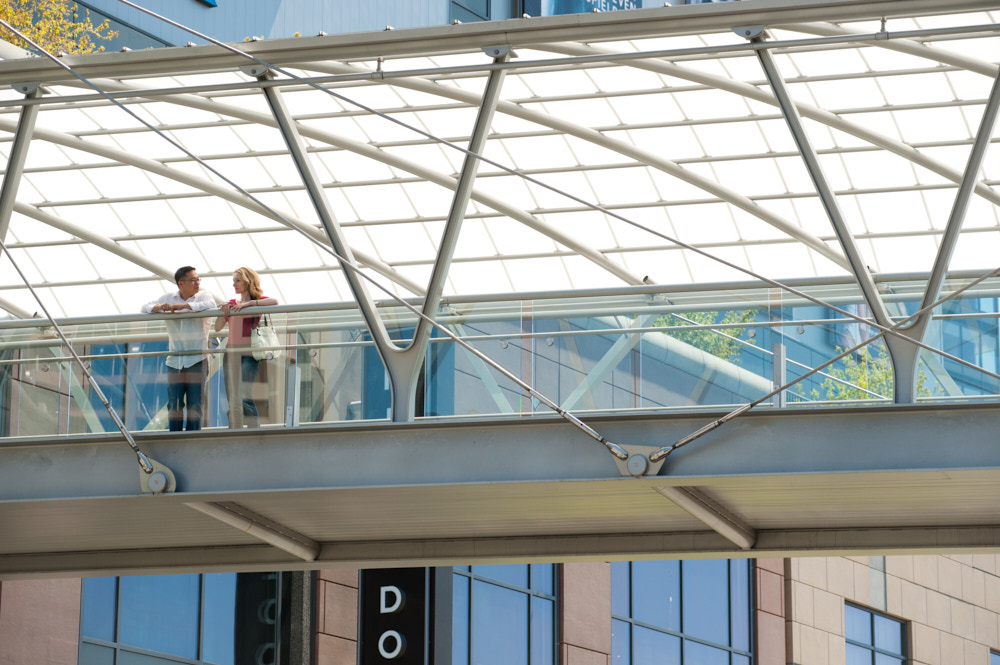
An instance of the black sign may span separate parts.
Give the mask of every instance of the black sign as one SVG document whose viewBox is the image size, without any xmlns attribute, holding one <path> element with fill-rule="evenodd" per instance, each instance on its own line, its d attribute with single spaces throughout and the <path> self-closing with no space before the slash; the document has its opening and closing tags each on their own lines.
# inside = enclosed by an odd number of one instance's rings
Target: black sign
<svg viewBox="0 0 1000 665">
<path fill-rule="evenodd" d="M 402 569 L 362 570 L 360 574 L 360 624 L 359 628 L 360 650 L 360 665 L 424 665 L 427 643 L 429 608 L 428 582 L 429 572 L 427 568 L 406 568 Z"/>
</svg>

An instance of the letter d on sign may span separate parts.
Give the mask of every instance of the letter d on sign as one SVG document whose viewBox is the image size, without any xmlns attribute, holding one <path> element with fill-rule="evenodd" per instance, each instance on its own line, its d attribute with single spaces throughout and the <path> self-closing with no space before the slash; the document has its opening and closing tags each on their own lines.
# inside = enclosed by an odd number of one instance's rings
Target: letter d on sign
<svg viewBox="0 0 1000 665">
<path fill-rule="evenodd" d="M 403 608 L 405 600 L 405 595 L 397 586 L 382 586 L 380 589 L 380 614 L 388 614 L 398 612 Z M 392 599 L 390 606 L 390 595 Z"/>
</svg>

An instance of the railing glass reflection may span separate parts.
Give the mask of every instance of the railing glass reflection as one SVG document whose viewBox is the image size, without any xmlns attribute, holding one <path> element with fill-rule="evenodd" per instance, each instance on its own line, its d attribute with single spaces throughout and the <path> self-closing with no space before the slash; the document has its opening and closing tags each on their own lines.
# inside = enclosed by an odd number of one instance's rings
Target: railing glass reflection
<svg viewBox="0 0 1000 665">
<path fill-rule="evenodd" d="M 640 289 L 576 297 L 540 297 L 516 301 L 493 298 L 447 303 L 439 319 L 451 332 L 571 412 L 604 412 L 721 409 L 745 403 L 770 392 L 781 378 L 794 379 L 875 332 L 870 326 L 808 302 L 783 299 L 765 288 L 732 289 L 665 294 Z M 345 305 L 268 307 L 285 354 L 263 362 L 249 393 L 258 408 L 261 428 L 389 419 L 389 380 L 357 310 Z M 7 437 L 56 436 L 114 431 L 114 424 L 46 321 L 0 321 L 0 435 Z M 166 430 L 166 314 L 63 321 L 64 331 L 129 429 L 137 432 Z M 422 418 L 526 416 L 550 411 L 467 349 L 435 330 L 417 388 L 417 416 Z M 893 394 L 892 365 L 883 343 L 877 342 L 789 389 L 773 406 L 890 402 Z M 940 308 L 925 341 L 995 373 L 1000 367 L 997 293 L 984 289 Z M 1000 391 L 995 379 L 929 352 L 921 352 L 916 390 L 919 400 L 993 399 Z M 225 331 L 211 339 L 203 428 L 228 428 L 229 398 L 220 368 L 226 350 Z M 387 304 L 379 309 L 397 343 L 404 347 L 415 330 L 416 317 L 402 307 Z M 917 308 L 919 282 L 895 284 L 889 306 L 900 319 Z M 818 294 L 863 317 L 868 313 L 852 287 L 824 285 Z"/>
</svg>

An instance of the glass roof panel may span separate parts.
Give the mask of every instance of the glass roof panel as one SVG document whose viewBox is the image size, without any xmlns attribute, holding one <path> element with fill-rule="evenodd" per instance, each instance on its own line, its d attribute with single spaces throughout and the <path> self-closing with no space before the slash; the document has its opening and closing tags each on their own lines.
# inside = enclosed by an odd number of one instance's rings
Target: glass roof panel
<svg viewBox="0 0 1000 665">
<path fill-rule="evenodd" d="M 626 218 L 773 277 L 843 276 L 846 270 L 810 247 L 826 242 L 836 255 L 841 250 L 808 172 L 751 51 L 711 52 L 712 45 L 745 45 L 723 20 L 703 33 L 632 35 L 624 13 L 590 20 L 608 25 L 607 31 L 566 22 L 555 44 L 511 32 L 517 58 L 504 83 L 485 152 L 492 159 Z M 203 72 L 201 63 L 154 53 L 117 54 L 118 87 L 175 88 L 186 96 L 120 97 L 130 110 L 184 145 L 208 166 L 182 153 L 119 108 L 105 101 L 60 99 L 86 90 L 53 65 L 18 195 L 19 204 L 39 204 L 82 233 L 114 238 L 168 272 L 180 264 L 195 263 L 228 295 L 228 272 L 240 264 L 261 268 L 272 291 L 288 301 L 331 300 L 349 297 L 334 260 L 285 225 L 318 223 L 314 206 L 256 83 L 223 58 Z M 769 41 L 832 188 L 866 261 L 875 272 L 928 271 L 992 83 L 999 36 L 909 36 L 920 55 L 895 50 L 893 31 L 990 23 L 993 14 L 888 18 L 889 39 L 860 44 L 835 36 L 807 45 L 781 45 L 781 40 L 837 33 L 831 24 L 770 30 Z M 462 168 L 464 154 L 437 144 L 397 121 L 466 146 L 489 72 L 465 69 L 397 78 L 325 81 L 343 100 L 289 80 L 276 88 L 301 129 L 328 205 L 355 251 L 376 257 L 421 284 L 426 283 L 454 191 L 440 182 Z M 482 164 L 446 287 L 446 294 L 616 287 L 642 279 L 671 284 L 751 278 L 699 255 L 672 248 L 668 240 L 487 164 Z M 9 237 L 30 244 L 23 252 L 37 282 L 83 284 L 46 290 L 60 308 L 85 291 L 110 309 L 136 310 L 135 295 L 162 281 L 148 270 L 16 212 Z M 974 240 L 961 239 L 950 269 L 979 266 L 997 245 L 1000 153 L 993 144 L 980 175 L 992 198 L 973 197 L 965 223 Z M 383 71 L 490 65 L 492 59 L 463 43 L 421 41 L 400 30 Z M 337 47 L 318 57 L 295 40 L 265 45 L 281 62 L 295 62 L 304 74 L 376 69 L 374 46 L 361 44 L 348 57 Z M 663 59 L 574 62 L 569 53 L 631 52 L 681 48 L 696 50 Z M 20 107 L 4 103 L 21 96 L 0 91 L 0 160 L 7 159 Z M 0 295 L 23 302 L 17 277 L 0 268 Z M 847 20 L 846 29 L 876 33 L 881 22 Z M 210 171 L 209 165 L 251 192 L 251 202 Z M 935 50 L 972 59 L 969 72 L 950 58 L 935 59 Z M 235 89 L 187 91 L 186 85 L 236 84 Z M 352 99 L 389 114 L 394 123 L 347 102 Z M 289 218 L 282 222 L 258 211 L 261 203 Z M 599 264 L 603 259 L 626 268 L 618 276 Z M 461 38 L 480 26 L 453 26 Z M 72 243 L 36 248 L 35 243 L 68 240 Z M 533 68 L 535 59 L 560 61 Z"/>
</svg>

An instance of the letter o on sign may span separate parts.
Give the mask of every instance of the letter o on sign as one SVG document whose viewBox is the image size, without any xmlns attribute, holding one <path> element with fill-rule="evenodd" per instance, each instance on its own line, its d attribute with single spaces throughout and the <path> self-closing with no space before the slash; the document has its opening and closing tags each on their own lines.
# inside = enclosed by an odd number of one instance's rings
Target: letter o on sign
<svg viewBox="0 0 1000 665">
<path fill-rule="evenodd" d="M 405 652 L 405 640 L 401 634 L 394 630 L 388 630 L 379 637 L 378 646 L 379 654 L 388 661 L 396 658 Z M 387 649 L 387 642 L 394 645 L 391 651 Z"/>
</svg>

